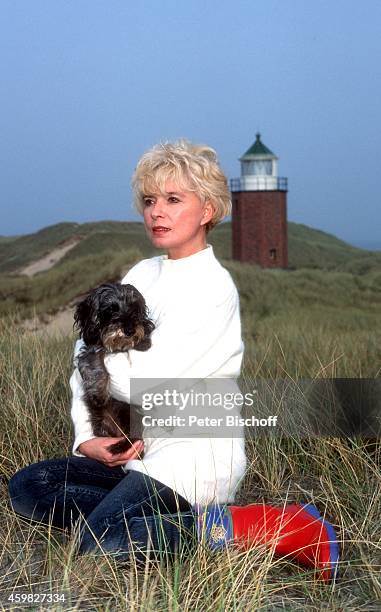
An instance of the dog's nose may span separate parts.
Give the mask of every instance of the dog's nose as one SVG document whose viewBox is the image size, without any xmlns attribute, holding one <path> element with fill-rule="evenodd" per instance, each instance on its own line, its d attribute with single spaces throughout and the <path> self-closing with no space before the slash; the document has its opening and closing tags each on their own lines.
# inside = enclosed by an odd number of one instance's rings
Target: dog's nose
<svg viewBox="0 0 381 612">
<path fill-rule="evenodd" d="M 134 332 L 134 327 L 130 324 L 126 324 L 124 327 L 124 334 L 128 336 L 133 334 Z"/>
</svg>

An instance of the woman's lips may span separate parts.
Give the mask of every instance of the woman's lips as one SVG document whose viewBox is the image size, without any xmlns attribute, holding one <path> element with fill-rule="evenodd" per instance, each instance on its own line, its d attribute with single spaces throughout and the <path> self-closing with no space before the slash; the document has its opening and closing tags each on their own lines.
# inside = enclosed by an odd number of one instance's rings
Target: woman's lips
<svg viewBox="0 0 381 612">
<path fill-rule="evenodd" d="M 162 227 L 154 227 L 156 228 L 152 228 L 153 233 L 158 234 L 162 234 L 167 232 L 170 231 L 170 228 Z"/>
</svg>

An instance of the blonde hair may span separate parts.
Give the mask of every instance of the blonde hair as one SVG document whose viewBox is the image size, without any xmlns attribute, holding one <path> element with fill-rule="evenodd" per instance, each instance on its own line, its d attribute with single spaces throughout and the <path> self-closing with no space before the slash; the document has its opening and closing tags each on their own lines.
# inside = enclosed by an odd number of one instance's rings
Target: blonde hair
<svg viewBox="0 0 381 612">
<path fill-rule="evenodd" d="M 164 187 L 167 180 L 174 180 L 180 188 L 196 193 L 202 202 L 210 201 L 213 207 L 213 215 L 211 219 L 206 225 L 206 232 L 211 229 L 231 212 L 231 196 L 226 176 L 220 168 L 215 150 L 205 145 L 196 144 L 184 139 L 173 142 L 164 142 L 154 146 L 144 154 L 138 163 L 132 179 L 135 207 L 142 215 L 144 207 L 144 196 L 151 195 L 157 192 L 164 192 Z"/>
</svg>

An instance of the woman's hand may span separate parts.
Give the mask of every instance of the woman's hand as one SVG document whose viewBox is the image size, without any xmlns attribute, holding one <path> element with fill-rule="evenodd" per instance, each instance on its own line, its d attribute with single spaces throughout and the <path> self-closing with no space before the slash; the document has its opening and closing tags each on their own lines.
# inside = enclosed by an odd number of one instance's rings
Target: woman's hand
<svg viewBox="0 0 381 612">
<path fill-rule="evenodd" d="M 124 439 L 123 435 L 122 437 L 96 437 L 81 443 L 78 448 L 78 451 L 89 458 L 97 460 L 103 463 L 109 467 L 115 467 L 123 465 L 128 461 L 132 459 L 139 459 L 141 454 L 144 450 L 144 444 L 142 440 L 136 440 L 127 451 L 123 452 L 124 453 L 112 454 L 107 448 L 112 444 L 118 442 Z"/>
</svg>

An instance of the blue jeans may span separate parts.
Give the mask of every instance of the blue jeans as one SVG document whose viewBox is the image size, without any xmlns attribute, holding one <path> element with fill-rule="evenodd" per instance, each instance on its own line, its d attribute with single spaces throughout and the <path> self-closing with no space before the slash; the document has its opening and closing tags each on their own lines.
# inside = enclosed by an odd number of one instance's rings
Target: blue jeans
<svg viewBox="0 0 381 612">
<path fill-rule="evenodd" d="M 82 554 L 102 551 L 115 553 L 119 560 L 127 560 L 133 550 L 135 560 L 144 562 L 148 550 L 172 554 L 184 546 L 191 547 L 197 539 L 195 514 L 189 502 L 162 483 L 139 472 L 134 471 L 124 472 L 121 467 L 108 467 L 98 461 L 84 457 L 70 457 L 43 461 L 27 466 L 16 473 L 9 482 L 9 492 L 12 505 L 16 513 L 38 522 L 49 523 L 56 527 L 71 530 L 82 514 L 86 521 L 81 523 L 78 552 Z"/>
</svg>

